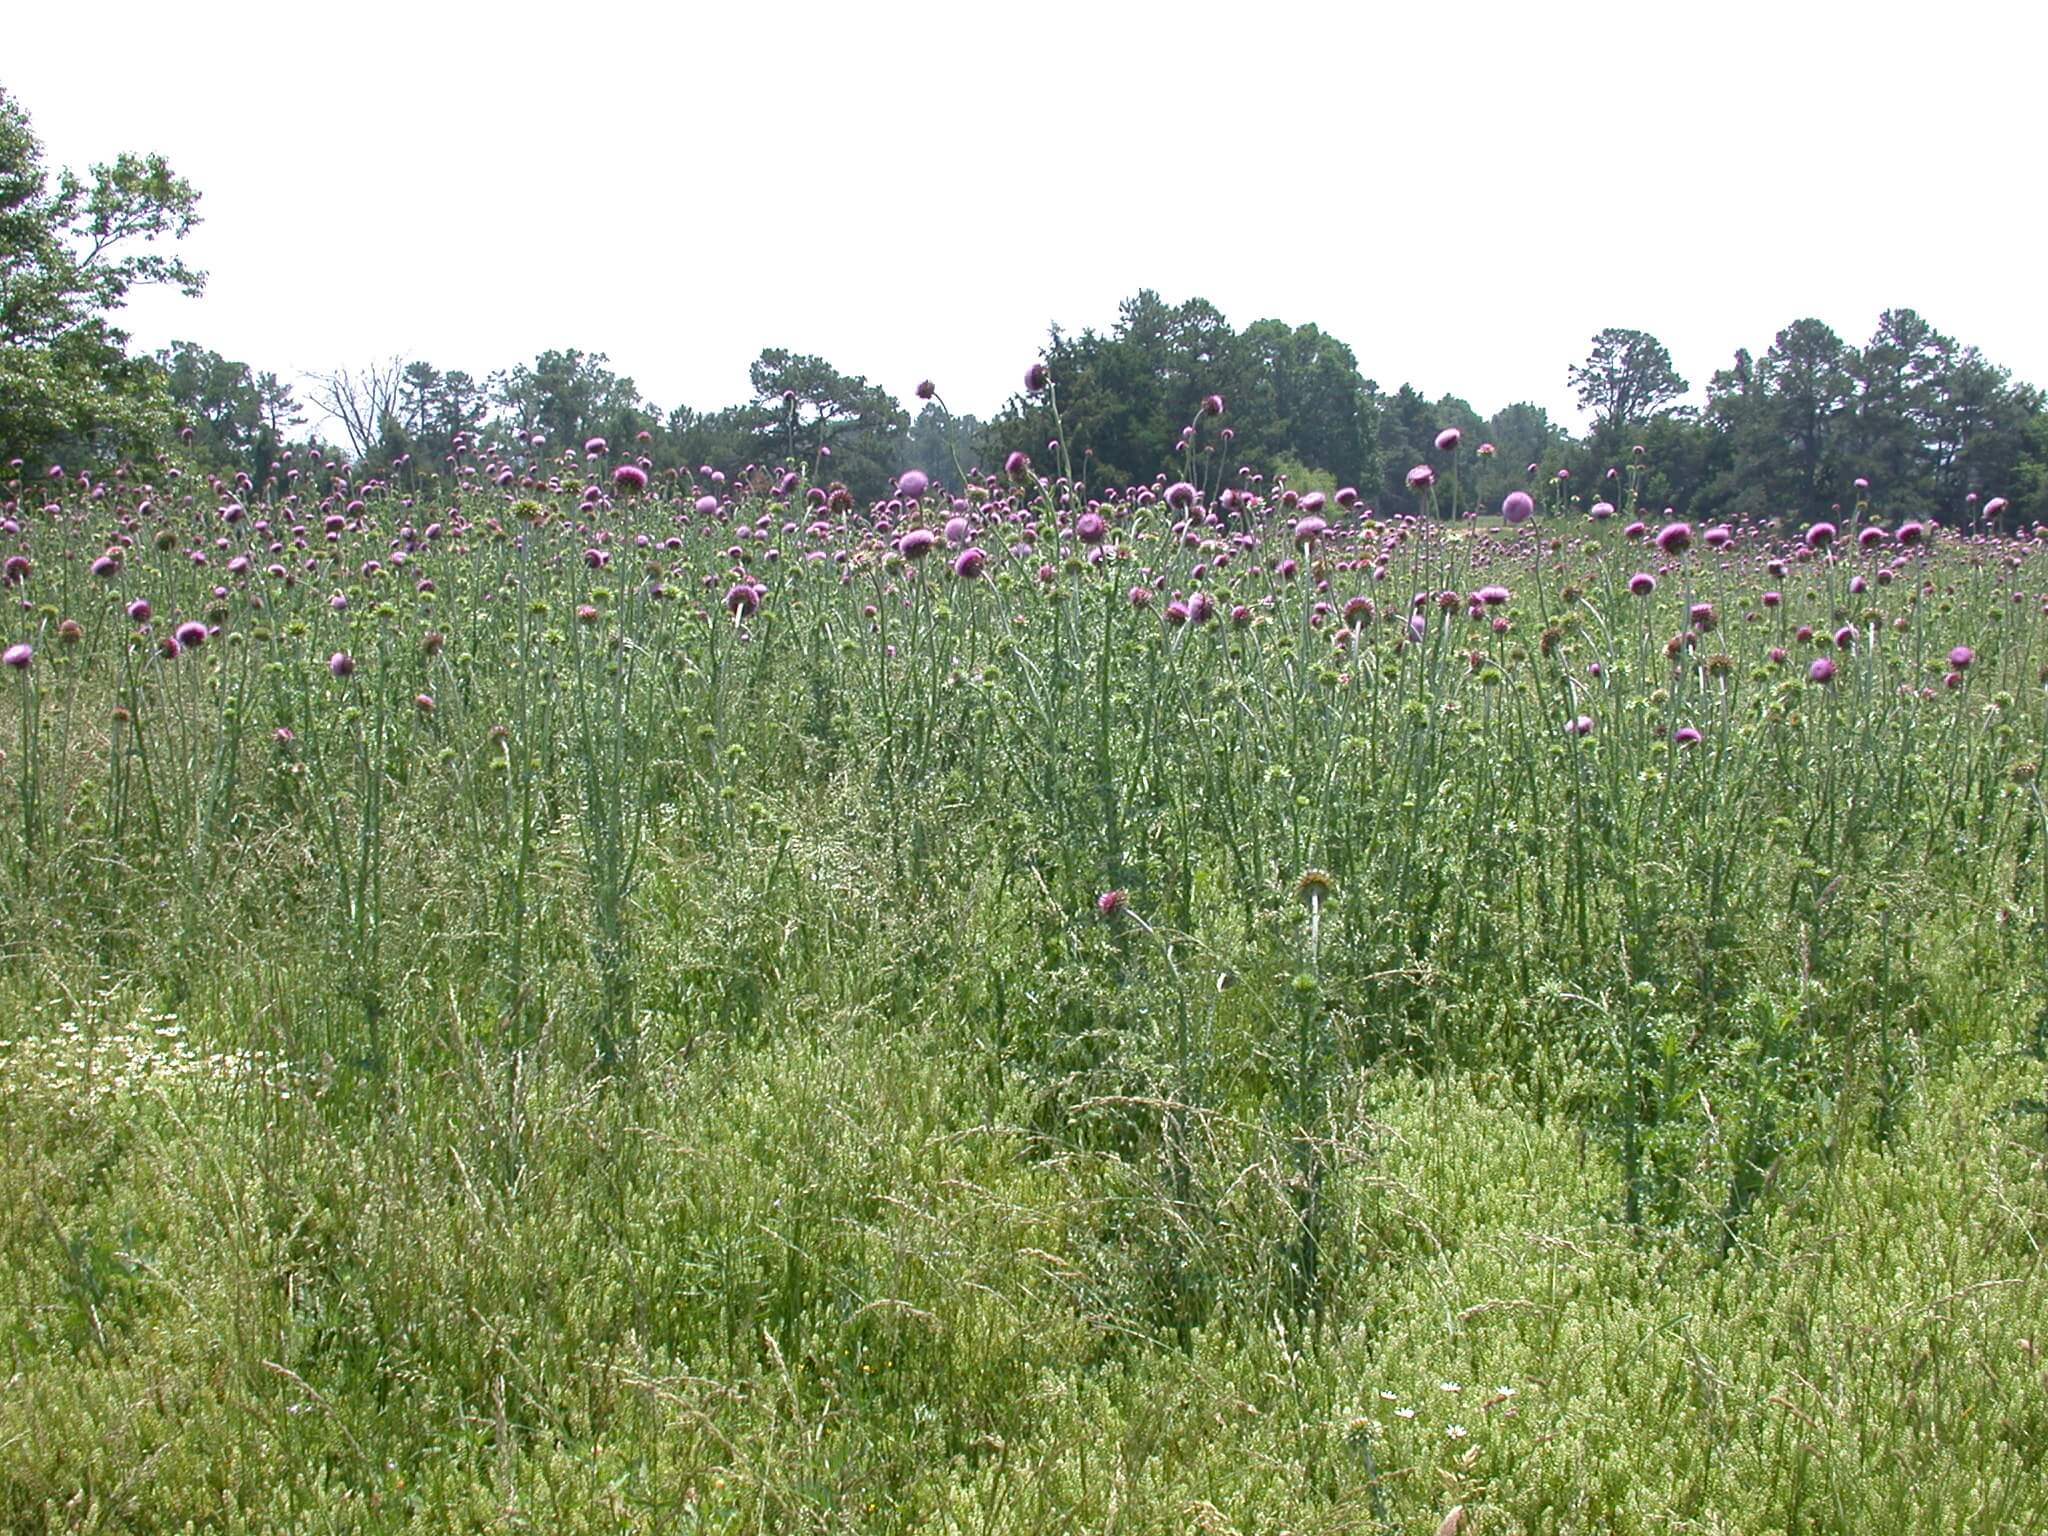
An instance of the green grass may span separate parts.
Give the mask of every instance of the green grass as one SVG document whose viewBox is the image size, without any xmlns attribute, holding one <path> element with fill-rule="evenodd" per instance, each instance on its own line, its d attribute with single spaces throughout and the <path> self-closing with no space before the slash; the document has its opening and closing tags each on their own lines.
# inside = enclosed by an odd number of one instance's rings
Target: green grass
<svg viewBox="0 0 2048 1536">
<path fill-rule="evenodd" d="M 1272 510 L 1253 546 L 1121 500 L 1104 571 L 1081 558 L 1050 486 L 990 491 L 973 509 L 988 571 L 905 562 L 852 511 L 586 496 L 573 458 L 560 492 L 475 492 L 436 542 L 382 489 L 348 513 L 265 505 L 292 579 L 269 576 L 249 524 L 145 486 L 34 488 L 21 537 L 32 665 L 9 672 L 0 799 L 0 1330 L 0 1528 L 17 1531 L 1432 1531 L 1458 1506 L 1478 1532 L 2032 1532 L 2048 1525 L 2048 1116 L 2044 1116 L 2048 636 L 2031 542 L 1808 553 L 1746 528 L 1727 552 L 1664 561 L 1612 528 L 1347 528 L 1300 549 Z M 1168 602 L 1200 589 L 1216 620 L 1172 624 Z M 176 657 L 162 643 L 181 619 L 217 627 Z M 1045 550 L 1005 553 L 1030 519 Z"/>
<path fill-rule="evenodd" d="M 1 1196 L 12 1378 L 0 1398 L 0 1518 L 9 1529 L 724 1530 L 1424 1530 L 1460 1502 L 1489 1530 L 2030 1531 L 2046 1512 L 2048 1186 L 2038 1130 L 2012 1109 L 2039 1086 L 2038 1062 L 1967 1064 L 1928 1082 L 1904 1133 L 1882 1150 L 1836 1105 L 1816 1146 L 1777 1167 L 1743 1243 L 1724 1259 L 1680 1237 L 1646 1242 L 1615 1223 L 1615 1169 L 1502 1074 L 1357 1073 L 1332 1117 L 1348 1149 L 1329 1192 L 1328 1239 L 1346 1274 L 1319 1324 L 1241 1315 L 1176 1349 L 1145 1317 L 1158 1246 L 1157 1169 L 1032 1131 L 1033 1102 L 955 1031 L 846 1010 L 778 1021 L 768 1038 L 647 1061 L 631 1096 L 547 1069 L 509 1090 L 481 1052 L 407 1081 L 373 1120 L 330 1117 L 318 1097 L 223 1083 L 216 1071 L 134 1073 L 96 1099 L 57 1061 L 7 1075 Z M 1219 1267 L 1259 1240 L 1258 1136 L 1215 1126 L 1217 1196 L 1254 1230 L 1211 1234 Z"/>
</svg>

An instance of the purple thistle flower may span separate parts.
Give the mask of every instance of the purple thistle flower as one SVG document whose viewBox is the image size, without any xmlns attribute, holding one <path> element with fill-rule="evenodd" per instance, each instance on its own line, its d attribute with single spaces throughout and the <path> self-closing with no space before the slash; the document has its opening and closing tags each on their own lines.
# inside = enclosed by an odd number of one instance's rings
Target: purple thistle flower
<svg viewBox="0 0 2048 1536">
<path fill-rule="evenodd" d="M 1831 543 L 1837 532 L 1836 526 L 1824 520 L 1812 525 L 1805 533 L 1805 542 L 1809 548 L 1819 549 Z"/>
<path fill-rule="evenodd" d="M 1501 515 L 1504 521 L 1511 525 L 1518 525 L 1532 516 L 1534 511 L 1534 500 L 1524 491 L 1518 489 L 1508 493 L 1501 503 Z"/>
<path fill-rule="evenodd" d="M 646 490 L 649 480 L 646 471 L 636 464 L 623 464 L 614 468 L 612 476 L 616 490 L 638 492 Z"/>
<path fill-rule="evenodd" d="M 33 653 L 32 647 L 25 643 L 18 643 L 8 647 L 0 657 L 0 661 L 10 668 L 20 671 L 26 670 L 32 661 Z"/>
<path fill-rule="evenodd" d="M 195 648 L 203 644 L 207 638 L 207 630 L 205 625 L 196 621 L 188 621 L 177 626 L 173 638 L 178 646 L 186 649 Z"/>
<path fill-rule="evenodd" d="M 1107 526 L 1105 519 L 1097 512 L 1090 510 L 1081 514 L 1074 524 L 1074 534 L 1083 544 L 1092 545 L 1100 544 L 1106 536 Z"/>
<path fill-rule="evenodd" d="M 145 599 L 136 599 L 127 605 L 126 612 L 130 620 L 138 624 L 146 623 L 152 615 L 152 605 Z"/>
<path fill-rule="evenodd" d="M 1975 654 L 1972 648 L 1966 645 L 1958 645 L 1949 652 L 1948 660 L 1952 668 L 1959 672 L 1968 668 L 1975 661 Z"/>
<path fill-rule="evenodd" d="M 1653 539 L 1657 546 L 1667 554 L 1676 555 L 1688 549 L 1692 541 L 1693 531 L 1689 523 L 1673 522 L 1660 529 Z"/>
<path fill-rule="evenodd" d="M 1292 537 L 1297 544 L 1307 546 L 1327 531 L 1327 523 L 1322 517 L 1312 515 L 1303 517 L 1294 525 Z"/>
<path fill-rule="evenodd" d="M 1406 483 L 1411 490 L 1427 489 L 1433 485 L 1435 476 L 1432 468 L 1427 465 L 1415 465 L 1407 472 Z"/>
<path fill-rule="evenodd" d="M 914 561 L 929 553 L 936 543 L 936 537 L 930 529 L 915 528 L 905 532 L 897 541 L 896 550 L 904 559 Z"/>
<path fill-rule="evenodd" d="M 1110 889 L 1101 893 L 1096 900 L 1096 908 L 1100 916 L 1106 919 L 1113 916 L 1127 905 L 1127 893 L 1121 889 Z"/>
<path fill-rule="evenodd" d="M 905 470 L 897 479 L 897 493 L 904 498 L 914 498 L 923 496 L 928 491 L 930 483 L 929 478 L 923 471 L 915 469 Z"/>
<path fill-rule="evenodd" d="M 1690 726 L 1681 726 L 1674 731 L 1673 740 L 1679 747 L 1689 747 L 1699 744 L 1702 738 L 1699 730 Z"/>
<path fill-rule="evenodd" d="M 1816 684 L 1826 684 L 1835 676 L 1836 666 L 1831 658 L 1824 656 L 1814 658 L 1808 669 L 1809 680 Z"/>
<path fill-rule="evenodd" d="M 331 674 L 338 679 L 346 678 L 352 674 L 355 668 L 355 661 L 346 651 L 337 651 L 329 658 L 328 667 Z"/>
<path fill-rule="evenodd" d="M 987 552 L 978 546 L 971 545 L 959 552 L 953 562 L 953 572 L 956 577 L 965 580 L 978 576 L 983 571 L 988 559 Z"/>
<path fill-rule="evenodd" d="M 1655 591 L 1658 581 L 1653 574 L 1646 572 L 1638 572 L 1629 577 L 1628 588 L 1632 594 L 1640 597 L 1647 596 Z"/>
<path fill-rule="evenodd" d="M 1462 439 L 1461 430 L 1455 427 L 1448 427 L 1439 432 L 1435 439 L 1435 448 L 1441 452 L 1452 452 L 1458 447 Z"/>
<path fill-rule="evenodd" d="M 1030 365 L 1024 377 L 1024 385 L 1026 393 L 1035 394 L 1045 390 L 1050 382 L 1049 370 L 1042 361 Z"/>
<path fill-rule="evenodd" d="M 1177 481 L 1167 486 L 1164 497 L 1169 506 L 1179 510 L 1186 510 L 1194 505 L 1197 495 L 1196 489 L 1191 483 L 1184 481 Z"/>
</svg>

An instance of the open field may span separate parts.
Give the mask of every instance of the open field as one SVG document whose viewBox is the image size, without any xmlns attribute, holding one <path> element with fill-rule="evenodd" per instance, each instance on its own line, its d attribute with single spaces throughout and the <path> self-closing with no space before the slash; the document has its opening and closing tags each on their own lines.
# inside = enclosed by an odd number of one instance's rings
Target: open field
<svg viewBox="0 0 2048 1536">
<path fill-rule="evenodd" d="M 604 445 L 535 462 L 468 444 L 458 483 L 353 480 L 302 452 L 274 496 L 156 463 L 107 479 L 27 472 L 8 489 L 0 815 L 0 1137 L 0 1526 L 10 1530 L 1294 1531 L 1487 1532 L 2034 1532 L 2048 1527 L 2048 803 L 2048 539 L 1896 522 L 1862 503 L 1822 529 L 1639 522 L 1623 471 L 1615 514 L 1464 523 L 1374 518 L 1358 503 L 1188 482 L 1091 499 L 1047 467 L 862 505 L 796 475 L 656 476 Z"/>
</svg>

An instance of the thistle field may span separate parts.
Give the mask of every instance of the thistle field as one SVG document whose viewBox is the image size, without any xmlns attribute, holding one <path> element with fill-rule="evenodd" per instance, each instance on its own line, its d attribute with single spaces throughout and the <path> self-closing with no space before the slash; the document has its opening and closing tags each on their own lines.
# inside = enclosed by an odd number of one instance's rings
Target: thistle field
<svg viewBox="0 0 2048 1536">
<path fill-rule="evenodd" d="M 2036 1532 L 2048 1527 L 2048 692 L 2048 538 L 1889 520 L 1879 497 L 1817 527 L 1691 525 L 1637 505 L 1626 465 L 1590 514 L 1551 484 L 1497 518 L 1377 518 L 1355 497 L 1193 477 L 1105 493 L 1029 464 L 863 503 L 796 470 L 676 475 L 599 442 L 566 454 L 468 443 L 449 476 L 366 480 L 304 451 L 266 488 L 152 462 L 103 478 L 29 464 L 6 487 L 0 791 L 0 1528 L 23 1531 Z M 1449 505 L 1472 452 L 1451 442 L 1418 486 Z"/>
</svg>

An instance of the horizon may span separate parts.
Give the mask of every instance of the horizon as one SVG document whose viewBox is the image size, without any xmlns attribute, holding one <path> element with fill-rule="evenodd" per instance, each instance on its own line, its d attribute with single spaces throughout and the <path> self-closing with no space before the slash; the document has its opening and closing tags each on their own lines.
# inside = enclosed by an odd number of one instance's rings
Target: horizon
<svg viewBox="0 0 2048 1536">
<path fill-rule="evenodd" d="M 1593 81 L 1656 66 L 1661 32 L 1619 7 L 1576 7 L 1577 33 L 1521 12 L 1459 32 L 1449 55 L 1437 29 L 1416 18 L 1311 26 L 1285 9 L 1257 32 L 1225 32 L 1241 74 L 1278 78 L 1304 54 L 1438 59 L 1462 77 L 1447 88 L 1430 68 L 1372 72 L 1357 84 L 1374 121 L 1360 133 L 1368 164 L 1427 156 L 1451 169 L 1384 215 L 1402 176 L 1347 202 L 1352 163 L 1290 133 L 1315 119 L 1251 105 L 1219 130 L 1185 120 L 1153 92 L 1067 69 L 1062 27 L 1012 37 L 976 21 L 937 33 L 919 13 L 873 17 L 801 7 L 772 23 L 731 16 L 634 24 L 633 59 L 677 58 L 688 79 L 663 92 L 618 89 L 610 53 L 598 155 L 575 130 L 589 78 L 516 31 L 380 7 L 351 37 L 244 6 L 202 38 L 177 16 L 117 5 L 106 20 L 107 47 L 77 50 L 54 15 L 29 16 L 4 84 L 28 114 L 50 167 L 84 168 L 124 150 L 161 154 L 201 192 L 201 223 L 179 252 L 210 275 L 205 297 L 142 290 L 116 318 L 142 351 L 186 340 L 289 380 L 399 357 L 484 377 L 558 347 L 599 353 L 653 405 L 710 411 L 748 399 L 747 366 L 767 346 L 814 354 L 906 401 L 930 377 L 955 411 L 988 420 L 1016 390 L 1052 326 L 1109 332 L 1120 301 L 1148 287 L 1172 302 L 1204 297 L 1238 329 L 1264 317 L 1317 326 L 1352 347 L 1368 380 L 1466 400 L 1482 415 L 1528 400 L 1572 432 L 1586 424 L 1565 375 L 1604 326 L 1644 329 L 1666 344 L 1696 406 L 1712 373 L 1808 315 L 1860 347 L 1886 309 L 1908 307 L 2027 384 L 2048 382 L 2048 318 L 2017 269 L 1982 259 L 1983 237 L 1953 234 L 1939 210 L 1862 241 L 1867 208 L 1899 205 L 1902 185 L 1940 186 L 1947 208 L 1999 207 L 2013 183 L 1988 144 L 2025 142 L 2023 47 L 2008 23 L 1984 58 L 1967 23 L 1930 38 L 1899 22 L 1838 36 L 1817 19 L 1770 12 L 1781 73 L 1882 80 L 1907 46 L 1923 78 L 1970 79 L 1968 113 L 1857 122 L 1860 144 L 1799 186 L 1784 174 L 1787 142 L 1829 144 L 1842 128 L 1831 91 L 1803 92 L 1769 124 L 1726 118 L 1725 69 L 1748 58 L 1741 25 L 1685 42 L 1685 73 L 1657 80 L 1663 119 L 1720 114 L 1713 158 L 1676 159 L 1667 134 L 1651 130 L 1611 146 L 1623 200 L 1611 213 L 1553 190 L 1586 140 L 1574 116 L 1543 101 L 1540 81 L 1568 70 Z M 1616 236 L 1614 225 L 1663 219 L 1662 184 L 1690 229 L 1802 230 L 1767 262 L 1658 227 Z M 1045 174 L 1063 161 L 1056 130 L 1071 119 L 1097 123 L 1113 155 L 1083 183 Z M 1098 57 L 1144 56 L 1158 44 L 1140 18 L 1091 16 Z M 507 99 L 534 103 L 535 141 L 490 152 Z M 705 151 L 701 123 L 744 121 L 761 147 Z M 680 178 L 643 148 L 680 132 L 700 135 Z M 765 72 L 733 65 L 793 36 L 812 41 Z M 949 118 L 928 132 L 889 121 L 896 98 Z M 1535 170 L 1525 191 L 1488 169 L 1506 149 Z M 277 193 L 305 186 L 313 209 L 277 215 Z M 222 65 L 231 88 L 204 89 L 185 70 Z M 801 170 L 831 149 L 847 170 L 824 177 Z M 851 108 L 813 127 L 805 102 Z M 1412 122 L 1433 136 L 1426 150 L 1398 130 Z M 1445 114 L 1460 85 L 1477 109 Z M 217 37 L 256 39 L 223 56 Z M 2048 21 L 2017 23 L 2048 43 Z"/>
</svg>

